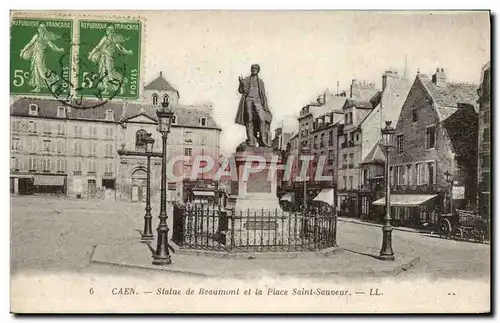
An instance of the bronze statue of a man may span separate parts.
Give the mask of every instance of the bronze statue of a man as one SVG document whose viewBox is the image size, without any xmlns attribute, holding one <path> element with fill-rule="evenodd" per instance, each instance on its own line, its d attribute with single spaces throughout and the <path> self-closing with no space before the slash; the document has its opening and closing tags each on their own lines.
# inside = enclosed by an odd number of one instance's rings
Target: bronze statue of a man
<svg viewBox="0 0 500 323">
<path fill-rule="evenodd" d="M 242 94 L 239 104 L 235 120 L 236 124 L 244 125 L 246 127 L 247 139 L 246 145 L 253 147 L 258 143 L 260 147 L 270 147 L 270 126 L 272 119 L 272 115 L 267 103 L 267 98 L 265 92 L 264 82 L 258 76 L 260 69 L 259 65 L 255 64 L 251 66 L 251 75 L 245 78 L 239 76 L 239 83 L 238 92 Z"/>
</svg>

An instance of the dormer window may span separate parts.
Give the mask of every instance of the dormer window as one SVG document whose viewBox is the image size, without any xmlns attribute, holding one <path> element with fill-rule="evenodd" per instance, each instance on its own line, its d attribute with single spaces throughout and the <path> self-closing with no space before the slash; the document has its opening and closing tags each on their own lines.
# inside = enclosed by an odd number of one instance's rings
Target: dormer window
<svg viewBox="0 0 500 323">
<path fill-rule="evenodd" d="M 106 115 L 105 119 L 108 121 L 113 121 L 114 119 L 114 117 L 113 110 L 108 109 L 107 111 L 106 109 Z"/>
<path fill-rule="evenodd" d="M 29 115 L 38 115 L 39 111 L 38 110 L 38 105 L 36 104 L 30 104 L 29 107 Z"/>
<path fill-rule="evenodd" d="M 171 119 L 171 124 L 177 124 L 177 122 L 176 115 L 173 115 Z"/>
<path fill-rule="evenodd" d="M 152 97 L 153 106 L 154 105 L 158 105 L 158 100 L 159 98 L 157 94 L 153 94 Z"/>
<path fill-rule="evenodd" d="M 202 126 L 206 126 L 207 124 L 207 119 L 205 117 L 201 117 L 203 118 L 200 118 L 200 125 Z"/>
<path fill-rule="evenodd" d="M 60 107 L 57 108 L 57 117 L 65 117 L 66 115 L 65 107 L 60 106 Z"/>
</svg>

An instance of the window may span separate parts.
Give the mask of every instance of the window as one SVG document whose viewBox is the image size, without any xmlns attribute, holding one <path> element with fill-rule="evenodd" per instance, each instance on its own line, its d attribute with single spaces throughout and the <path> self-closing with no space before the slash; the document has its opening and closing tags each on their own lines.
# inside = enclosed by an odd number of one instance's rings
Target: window
<svg viewBox="0 0 500 323">
<path fill-rule="evenodd" d="M 108 121 L 113 121 L 114 119 L 114 117 L 113 110 L 108 110 L 110 109 L 106 110 L 106 114 L 105 119 Z"/>
<path fill-rule="evenodd" d="M 418 118 L 417 109 L 412 109 L 412 122 L 417 122 L 418 120 Z"/>
<path fill-rule="evenodd" d="M 37 133 L 37 123 L 33 121 L 29 121 L 29 132 L 32 133 Z"/>
<path fill-rule="evenodd" d="M 389 177 L 391 186 L 394 186 L 395 184 L 394 167 L 392 166 L 390 166 L 389 173 Z"/>
<path fill-rule="evenodd" d="M 19 138 L 12 138 L 11 143 L 11 149 L 14 151 L 18 151 L 20 147 L 19 146 Z"/>
<path fill-rule="evenodd" d="M 333 150 L 329 150 L 328 153 L 328 165 L 333 165 L 334 157 L 334 152 Z"/>
<path fill-rule="evenodd" d="M 481 162 L 481 166 L 484 168 L 490 168 L 490 156 L 488 155 L 483 155 L 482 158 Z"/>
<path fill-rule="evenodd" d="M 81 172 L 82 170 L 82 162 L 81 160 L 77 160 L 75 163 L 75 171 Z"/>
<path fill-rule="evenodd" d="M 105 157 L 112 157 L 112 153 L 113 145 L 111 144 L 107 144 L 105 147 Z"/>
<path fill-rule="evenodd" d="M 404 150 L 403 135 L 401 134 L 402 135 L 397 135 L 397 150 L 398 154 L 402 154 Z"/>
<path fill-rule="evenodd" d="M 324 146 L 324 139 L 325 135 L 323 132 L 320 137 L 320 148 L 323 148 Z"/>
<path fill-rule="evenodd" d="M 427 182 L 431 185 L 435 184 L 435 180 L 434 179 L 435 172 L 434 163 L 429 163 L 427 164 L 428 168 L 428 180 Z"/>
<path fill-rule="evenodd" d="M 80 142 L 76 142 L 75 144 L 74 151 L 75 149 L 75 154 L 80 155 L 82 154 L 82 144 Z"/>
<path fill-rule="evenodd" d="M 145 130 L 141 129 L 136 132 L 136 139 L 135 143 L 136 149 L 144 149 L 145 147 L 145 145 L 143 139 L 147 136 L 147 132 Z"/>
<path fill-rule="evenodd" d="M 37 169 L 36 158 L 30 156 L 29 159 L 29 168 L 30 172 L 31 170 L 35 170 Z"/>
<path fill-rule="evenodd" d="M 43 170 L 45 172 L 49 172 L 50 170 L 50 166 L 51 162 L 49 158 L 44 158 L 46 159 L 42 160 Z"/>
<path fill-rule="evenodd" d="M 207 124 L 207 119 L 205 117 L 201 117 L 203 118 L 200 118 L 200 125 L 202 126 L 206 126 Z"/>
<path fill-rule="evenodd" d="M 184 139 L 185 143 L 192 144 L 193 140 L 192 142 L 192 132 L 190 131 L 186 131 L 184 135 Z"/>
<path fill-rule="evenodd" d="M 424 180 L 424 171 L 423 164 L 419 163 L 417 164 L 416 165 L 416 185 L 423 185 L 425 181 Z"/>
<path fill-rule="evenodd" d="M 60 172 L 64 172 L 66 168 L 65 166 L 66 166 L 65 164 L 65 160 L 61 158 L 58 158 L 57 161 L 57 171 Z"/>
<path fill-rule="evenodd" d="M 345 154 L 343 156 L 343 168 L 347 168 L 347 163 L 348 165 L 347 160 L 348 156 L 349 155 Z"/>
<path fill-rule="evenodd" d="M 158 98 L 159 98 L 157 94 L 153 94 L 152 97 L 152 101 L 153 105 L 158 105 Z"/>
<path fill-rule="evenodd" d="M 113 173 L 113 163 L 111 162 L 109 162 L 105 164 L 105 172 L 108 173 Z"/>
<path fill-rule="evenodd" d="M 316 135 L 315 134 L 313 144 L 313 148 L 315 149 L 319 148 L 317 146 L 317 142 L 318 136 Z"/>
<path fill-rule="evenodd" d="M 406 168 L 407 168 L 406 171 L 406 176 L 407 176 L 406 180 L 406 184 L 409 185 L 413 185 L 412 178 L 412 165 L 407 165 Z"/>
<path fill-rule="evenodd" d="M 368 169 L 363 169 L 362 176 L 363 174 L 363 178 L 362 180 L 364 184 L 368 184 L 369 174 Z"/>
<path fill-rule="evenodd" d="M 346 189 L 347 189 L 347 176 L 343 176 L 343 188 Z"/>
<path fill-rule="evenodd" d="M 38 115 L 38 105 L 36 104 L 30 104 L 29 107 L 29 115 Z"/>
<path fill-rule="evenodd" d="M 353 176 L 349 176 L 349 189 L 354 189 L 353 184 Z"/>
<path fill-rule="evenodd" d="M 64 135 L 65 133 L 65 124 L 58 124 L 58 132 L 56 132 L 60 135 Z"/>
<path fill-rule="evenodd" d="M 426 128 L 426 148 L 429 149 L 435 148 L 436 135 L 435 130 L 435 126 L 431 126 Z"/>
<path fill-rule="evenodd" d="M 359 140 L 359 134 L 356 134 L 356 142 L 360 141 Z"/>
<path fill-rule="evenodd" d="M 349 132 L 349 141 L 353 143 L 354 143 L 354 138 L 355 132 L 351 132 L 350 134 Z"/>
<path fill-rule="evenodd" d="M 65 117 L 65 107 L 59 106 L 57 109 L 57 117 Z"/>
<path fill-rule="evenodd" d="M 96 143 L 92 142 L 89 142 L 89 155 L 92 156 L 96 156 Z"/>
<path fill-rule="evenodd" d="M 75 125 L 74 128 L 74 135 L 77 136 L 82 136 L 82 126 L 80 125 Z"/>
<path fill-rule="evenodd" d="M 163 97 L 163 103 L 168 104 L 169 102 L 169 96 L 165 94 Z"/>
<path fill-rule="evenodd" d="M 184 155 L 187 156 L 192 156 L 192 148 L 185 148 L 185 152 Z"/>
<path fill-rule="evenodd" d="M 351 153 L 349 155 L 349 168 L 352 168 L 354 163 L 354 155 L 355 154 Z"/>
<path fill-rule="evenodd" d="M 44 151 L 49 152 L 50 150 L 50 141 L 48 140 L 44 140 Z"/>
<path fill-rule="evenodd" d="M 64 151 L 64 142 L 62 141 L 58 141 L 57 146 L 57 152 L 59 153 L 63 153 Z"/>
<path fill-rule="evenodd" d="M 94 138 L 95 136 L 96 138 L 97 131 L 97 127 L 92 125 L 91 125 L 89 129 L 89 133 L 90 137 Z"/>
<path fill-rule="evenodd" d="M 487 127 L 485 129 L 484 127 L 483 134 L 483 142 L 490 142 L 490 129 L 491 128 Z"/>
<path fill-rule="evenodd" d="M 96 161 L 94 159 L 90 159 L 88 162 L 89 170 L 87 171 L 92 172 L 94 172 L 95 174 L 96 170 Z"/>
<path fill-rule="evenodd" d="M 49 134 L 51 133 L 51 126 L 49 122 L 45 121 L 43 124 L 44 133 Z"/>
<path fill-rule="evenodd" d="M 171 124 L 177 124 L 177 120 L 176 115 L 173 115 L 171 120 Z"/>
<path fill-rule="evenodd" d="M 332 131 L 329 132 L 328 145 L 331 146 L 332 146 L 334 141 L 334 132 Z"/>
</svg>

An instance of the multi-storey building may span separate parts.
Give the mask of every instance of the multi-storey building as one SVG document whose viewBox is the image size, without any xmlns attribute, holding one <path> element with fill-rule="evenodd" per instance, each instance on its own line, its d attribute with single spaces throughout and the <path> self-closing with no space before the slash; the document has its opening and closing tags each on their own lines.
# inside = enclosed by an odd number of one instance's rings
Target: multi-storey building
<svg viewBox="0 0 500 323">
<path fill-rule="evenodd" d="M 463 208 L 475 201 L 476 191 L 477 151 L 477 114 L 475 110 L 477 103 L 476 85 L 448 83 L 443 69 L 439 69 L 431 78 L 421 74 L 417 75 L 403 106 L 396 127 L 395 141 L 397 146 L 392 150 L 390 159 L 391 197 L 391 205 L 394 222 L 412 226 L 427 224 L 435 224 L 439 213 L 450 207 L 449 199 L 451 196 L 450 185 L 446 180 L 445 172 L 451 173 L 455 189 L 453 195 L 455 208 Z M 383 197 L 372 204 L 382 206 L 386 203 Z"/>
<path fill-rule="evenodd" d="M 342 109 L 344 113 L 344 123 L 338 132 L 338 156 L 337 163 L 338 167 L 337 186 L 338 191 L 337 198 L 337 208 L 342 216 L 359 216 L 359 205 L 360 165 L 362 158 L 362 125 L 373 109 L 380 103 L 381 92 L 376 90 L 373 83 L 360 83 L 353 80 L 351 87 L 351 98 L 346 100 Z M 353 91 L 353 88 L 357 89 L 361 87 L 364 91 Z M 359 98 L 352 98 L 356 93 L 360 93 Z"/>
<path fill-rule="evenodd" d="M 393 126 L 395 126 L 399 117 L 403 105 L 410 90 L 411 84 L 407 78 L 399 76 L 395 70 L 386 70 L 382 76 L 382 92 L 379 104 L 374 108 L 360 125 L 361 134 L 361 160 L 359 178 L 360 187 L 359 192 L 360 197 L 359 216 L 363 218 L 371 218 L 378 217 L 370 214 L 373 208 L 372 202 L 383 196 L 385 154 L 385 150 L 379 144 L 381 137 L 381 129 L 385 127 L 385 122 L 390 120 Z"/>
<path fill-rule="evenodd" d="M 490 171 L 491 163 L 491 146 L 490 142 L 491 136 L 491 94 L 490 90 L 491 84 L 491 67 L 489 62 L 482 69 L 480 86 L 478 90 L 479 98 L 479 115 L 478 148 L 478 170 L 477 174 L 478 180 L 478 202 L 479 212 L 485 217 L 490 218 L 491 204 L 491 175 Z"/>
<path fill-rule="evenodd" d="M 179 104 L 179 93 L 162 77 L 161 72 L 159 77 L 145 87 L 143 100 L 140 104 L 112 101 L 96 108 L 84 110 L 67 107 L 55 100 L 22 98 L 15 101 L 11 106 L 11 192 L 21 194 L 44 193 L 64 194 L 71 197 L 84 198 L 114 198 L 122 200 L 140 201 L 145 199 L 146 185 L 146 160 L 143 139 L 145 133 L 151 133 L 155 143 L 152 161 L 152 185 L 153 199 L 159 194 L 160 183 L 161 137 L 157 130 L 156 110 L 160 108 L 162 102 L 169 101 L 174 113 L 171 130 L 168 138 L 167 158 L 170 162 L 174 158 L 179 161 L 173 164 L 175 179 L 169 178 L 169 199 L 182 198 L 182 180 L 190 175 L 193 158 L 198 155 L 207 155 L 217 160 L 220 149 L 220 129 L 211 116 L 211 108 L 203 106 L 187 106 Z M 210 178 L 211 174 L 205 174 L 201 176 Z"/>
</svg>

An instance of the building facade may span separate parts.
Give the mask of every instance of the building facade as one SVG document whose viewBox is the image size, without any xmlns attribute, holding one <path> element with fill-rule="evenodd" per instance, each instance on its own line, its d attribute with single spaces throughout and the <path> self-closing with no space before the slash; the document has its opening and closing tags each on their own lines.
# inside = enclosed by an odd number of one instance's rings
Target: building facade
<svg viewBox="0 0 500 323">
<path fill-rule="evenodd" d="M 491 67 L 489 62 L 483 68 L 481 72 L 481 82 L 478 90 L 479 100 L 479 118 L 478 123 L 479 127 L 478 132 L 478 173 L 478 207 L 480 214 L 487 218 L 490 218 L 491 212 L 491 142 L 491 71 Z"/>
<path fill-rule="evenodd" d="M 451 185 L 446 180 L 445 172 L 449 171 L 455 187 L 453 194 L 455 208 L 465 208 L 473 202 L 476 193 L 477 133 L 477 115 L 475 111 L 477 98 L 475 85 L 451 83 L 447 82 L 444 70 L 439 68 L 432 78 L 419 74 L 413 83 L 396 125 L 395 146 L 391 151 L 390 175 L 392 192 L 391 199 L 392 215 L 395 224 L 411 226 L 433 225 L 437 223 L 438 215 L 443 212 L 450 212 Z M 383 197 L 372 204 L 383 206 L 385 202 Z"/>
<path fill-rule="evenodd" d="M 220 129 L 211 116 L 211 108 L 203 106 L 187 106 L 179 104 L 179 93 L 162 77 L 161 72 L 159 77 L 145 87 L 143 100 L 140 104 L 111 101 L 96 108 L 83 110 L 68 107 L 55 100 L 20 98 L 11 105 L 11 192 L 15 194 L 57 194 L 86 199 L 114 199 L 132 201 L 144 201 L 146 190 L 146 161 L 145 148 L 142 139 L 146 133 L 151 133 L 155 142 L 151 165 L 152 198 L 157 199 L 160 190 L 161 154 L 161 136 L 157 129 L 156 110 L 160 108 L 162 102 L 168 101 L 174 112 L 171 130 L 168 139 L 167 157 L 169 161 L 173 158 L 180 161 L 173 163 L 175 179 L 168 179 L 169 199 L 182 199 L 182 184 L 184 179 L 190 175 L 194 157 L 200 155 L 208 155 L 217 160 L 220 149 Z"/>
</svg>

